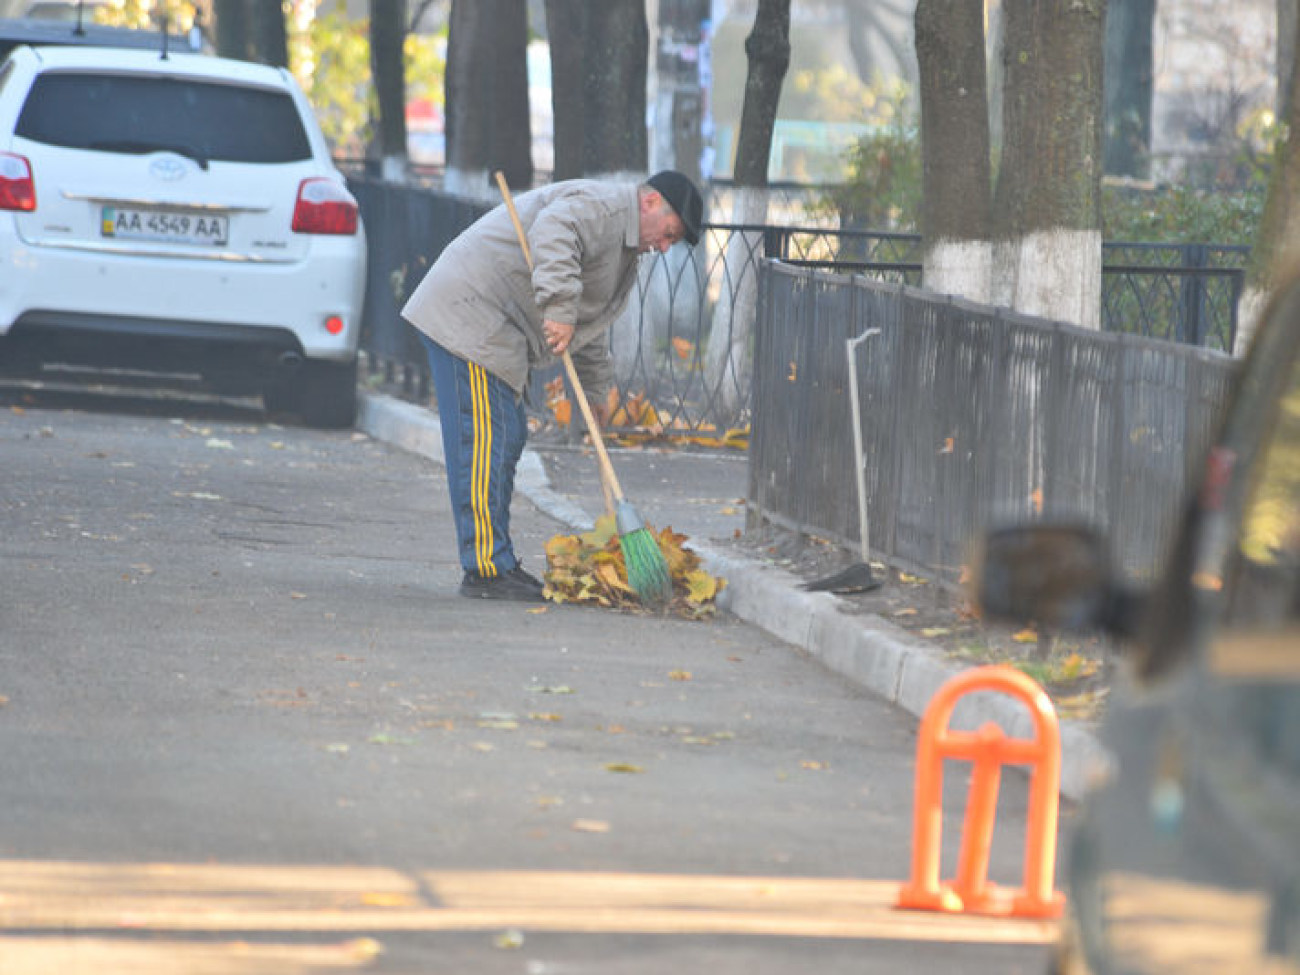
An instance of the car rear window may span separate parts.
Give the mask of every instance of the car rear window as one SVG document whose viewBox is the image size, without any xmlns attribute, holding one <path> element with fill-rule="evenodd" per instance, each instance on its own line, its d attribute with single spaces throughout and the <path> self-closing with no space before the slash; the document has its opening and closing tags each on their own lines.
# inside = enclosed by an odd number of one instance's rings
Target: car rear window
<svg viewBox="0 0 1300 975">
<path fill-rule="evenodd" d="M 310 144 L 292 97 L 287 92 L 174 78 L 51 72 L 36 78 L 17 123 L 16 135 L 58 147 L 138 154 L 162 150 L 178 151 L 204 162 L 283 163 L 311 159 Z"/>
</svg>

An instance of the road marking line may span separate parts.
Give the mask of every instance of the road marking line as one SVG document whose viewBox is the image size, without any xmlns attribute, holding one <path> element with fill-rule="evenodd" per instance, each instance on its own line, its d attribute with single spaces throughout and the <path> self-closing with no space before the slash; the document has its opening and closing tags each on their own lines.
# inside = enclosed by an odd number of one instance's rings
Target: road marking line
<svg viewBox="0 0 1300 975">
<path fill-rule="evenodd" d="M 0 929 L 32 931 L 55 929 L 233 932 L 397 932 L 518 929 L 588 933 L 719 934 L 985 943 L 1048 943 L 1055 937 L 1054 923 L 894 910 L 900 882 L 878 880 L 542 871 L 403 871 L 369 867 L 190 864 L 125 864 L 48 861 L 0 861 Z"/>
<path fill-rule="evenodd" d="M 30 937 L 0 937 L 0 956 L 3 960 L 5 975 L 73 975 L 78 972 L 99 975 L 174 975 L 179 971 L 194 975 L 247 975 L 274 971 L 278 975 L 315 975 L 327 971 L 349 971 L 368 967 L 383 948 L 375 940 L 362 938 L 339 944 L 316 945 L 191 942 L 174 940 L 48 936 Z"/>
</svg>

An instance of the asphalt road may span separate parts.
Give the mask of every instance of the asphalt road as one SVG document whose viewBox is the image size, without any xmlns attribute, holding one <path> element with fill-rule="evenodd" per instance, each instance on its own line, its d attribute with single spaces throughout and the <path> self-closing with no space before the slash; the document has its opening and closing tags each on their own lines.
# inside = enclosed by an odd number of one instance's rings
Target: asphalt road
<svg viewBox="0 0 1300 975">
<path fill-rule="evenodd" d="M 460 598 L 445 485 L 435 465 L 356 434 L 275 426 L 249 405 L 0 389 L 0 972 L 252 972 L 519 973 L 523 975 L 1041 972 L 1046 954 L 1041 941 L 1045 926 L 898 913 L 889 906 L 909 867 L 915 721 L 758 630 L 726 617 L 703 623 L 565 607 L 478 603 Z M 993 879 L 1018 885 L 1026 795 L 1022 779 L 1005 776 Z M 561 528 L 525 503 L 515 504 L 514 533 L 528 565 L 540 572 L 542 543 Z M 952 873 L 965 790 L 949 788 L 946 871 Z"/>
</svg>

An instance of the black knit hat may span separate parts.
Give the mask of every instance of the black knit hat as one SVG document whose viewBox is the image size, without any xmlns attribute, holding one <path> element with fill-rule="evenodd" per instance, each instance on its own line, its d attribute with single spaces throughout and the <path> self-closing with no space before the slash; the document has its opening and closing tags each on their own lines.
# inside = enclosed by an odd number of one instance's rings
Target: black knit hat
<svg viewBox="0 0 1300 975">
<path fill-rule="evenodd" d="M 647 184 L 658 192 L 670 205 L 682 221 L 685 230 L 684 239 L 693 246 L 699 242 L 703 213 L 703 203 L 701 195 L 694 183 L 685 175 L 675 170 L 664 170 L 652 176 L 647 180 Z"/>
</svg>

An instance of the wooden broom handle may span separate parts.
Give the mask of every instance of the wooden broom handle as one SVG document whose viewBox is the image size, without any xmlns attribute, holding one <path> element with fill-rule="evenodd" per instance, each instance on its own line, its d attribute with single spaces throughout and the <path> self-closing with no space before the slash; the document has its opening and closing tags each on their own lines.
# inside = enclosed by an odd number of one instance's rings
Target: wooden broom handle
<svg viewBox="0 0 1300 975">
<path fill-rule="evenodd" d="M 601 433 L 570 355 L 566 347 L 561 357 L 569 380 L 574 389 L 581 412 L 590 432 L 597 454 L 600 471 L 616 501 L 624 501 L 624 496 L 606 449 Z M 533 263 L 527 238 L 516 210 L 503 172 L 497 170 L 495 178 L 516 233 L 528 270 L 532 271 Z"/>
</svg>

